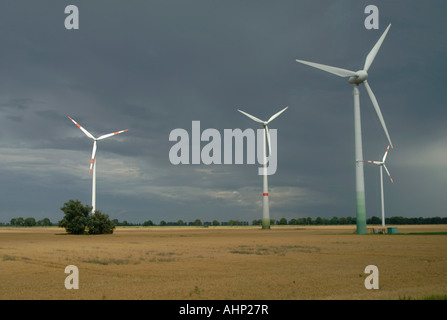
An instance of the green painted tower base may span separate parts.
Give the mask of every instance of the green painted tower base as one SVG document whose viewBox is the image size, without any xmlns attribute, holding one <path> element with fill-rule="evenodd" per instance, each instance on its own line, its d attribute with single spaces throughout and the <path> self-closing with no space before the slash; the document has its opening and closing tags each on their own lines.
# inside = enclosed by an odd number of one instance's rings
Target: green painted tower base
<svg viewBox="0 0 447 320">
<path fill-rule="evenodd" d="M 358 192 L 357 193 L 357 204 L 356 208 L 357 210 L 356 214 L 357 234 L 366 234 L 367 232 L 366 219 L 366 212 L 365 197 L 364 193 Z"/>
<path fill-rule="evenodd" d="M 268 218 L 263 218 L 262 221 L 262 229 L 270 229 L 270 219 Z"/>
</svg>

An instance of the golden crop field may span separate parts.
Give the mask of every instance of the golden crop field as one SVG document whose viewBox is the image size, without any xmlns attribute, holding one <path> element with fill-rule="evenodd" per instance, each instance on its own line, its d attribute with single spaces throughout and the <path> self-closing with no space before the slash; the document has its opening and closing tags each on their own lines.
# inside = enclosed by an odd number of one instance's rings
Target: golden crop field
<svg viewBox="0 0 447 320">
<path fill-rule="evenodd" d="M 64 229 L 51 227 L 16 228 L 0 227 L 0 299 L 99 299 L 196 300 L 247 299 L 251 300 L 340 299 L 422 299 L 433 296 L 445 296 L 447 292 L 447 234 L 403 234 L 417 232 L 447 232 L 447 225 L 434 226 L 398 226 L 399 234 L 377 234 L 357 235 L 353 226 L 273 226 L 271 230 L 262 230 L 258 227 L 214 227 L 204 228 L 182 227 L 118 227 L 112 235 L 67 235 Z M 79 289 L 66 289 L 64 283 L 66 276 L 65 267 L 69 265 L 75 265 L 79 271 Z M 379 289 L 366 289 L 364 284 L 366 276 L 365 267 L 369 265 L 377 266 L 379 273 Z"/>
</svg>

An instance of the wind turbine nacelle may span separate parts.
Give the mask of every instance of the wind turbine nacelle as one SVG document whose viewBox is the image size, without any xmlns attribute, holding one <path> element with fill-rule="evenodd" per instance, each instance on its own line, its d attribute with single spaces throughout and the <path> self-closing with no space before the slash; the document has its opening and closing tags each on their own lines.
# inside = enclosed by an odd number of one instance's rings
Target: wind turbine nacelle
<svg viewBox="0 0 447 320">
<path fill-rule="evenodd" d="M 368 74 L 367 72 L 363 70 L 360 70 L 356 72 L 356 76 L 354 76 L 349 78 L 349 83 L 354 84 L 359 84 L 363 82 L 368 78 Z"/>
</svg>

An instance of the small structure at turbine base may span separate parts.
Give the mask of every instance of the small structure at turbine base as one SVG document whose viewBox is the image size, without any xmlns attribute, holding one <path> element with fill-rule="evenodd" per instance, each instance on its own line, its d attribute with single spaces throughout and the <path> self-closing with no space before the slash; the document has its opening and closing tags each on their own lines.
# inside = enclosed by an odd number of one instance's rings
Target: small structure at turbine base
<svg viewBox="0 0 447 320">
<path fill-rule="evenodd" d="M 271 227 L 270 226 L 270 219 L 268 218 L 263 218 L 262 221 L 262 229 L 267 229 L 268 231 Z"/>
</svg>

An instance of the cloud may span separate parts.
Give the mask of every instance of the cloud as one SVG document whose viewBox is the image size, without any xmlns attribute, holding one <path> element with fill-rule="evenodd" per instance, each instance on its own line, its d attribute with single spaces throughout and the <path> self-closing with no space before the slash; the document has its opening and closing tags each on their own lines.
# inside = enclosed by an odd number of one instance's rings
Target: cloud
<svg viewBox="0 0 447 320">
<path fill-rule="evenodd" d="M 59 217 L 58 209 L 64 201 L 75 197 L 90 203 L 91 186 L 88 172 L 92 143 L 66 116 L 71 116 L 95 136 L 128 128 L 127 133 L 102 141 L 98 146 L 98 204 L 105 212 L 132 221 L 202 218 L 224 220 L 228 218 L 251 221 L 260 217 L 262 178 L 257 175 L 257 165 L 174 166 L 169 161 L 169 133 L 176 128 L 190 129 L 191 121 L 200 120 L 203 129 L 258 128 L 237 112 L 239 107 L 263 119 L 286 106 L 290 108 L 270 127 L 278 130 L 278 170 L 269 180 L 272 217 L 322 216 L 355 216 L 354 138 L 352 88 L 346 80 L 296 63 L 294 59 L 304 59 L 355 70 L 361 67 L 367 54 L 390 21 L 393 25 L 370 71 L 370 83 L 378 100 L 394 145 L 387 160 L 396 183 L 387 193 L 387 209 L 389 213 L 409 216 L 442 211 L 445 206 L 445 173 L 446 72 L 444 3 L 393 1 L 379 1 L 380 30 L 366 30 L 363 25 L 365 5 L 357 1 L 239 1 L 208 2 L 199 0 L 183 1 L 170 0 L 161 2 L 134 1 L 127 3 L 104 1 L 79 1 L 81 25 L 77 32 L 64 29 L 64 4 L 16 2 L 2 8 L 3 17 L 0 21 L 2 46 L 0 89 L 0 171 L 2 176 L 0 220 L 34 211 Z M 361 103 L 364 159 L 382 156 L 387 142 L 365 90 L 361 89 Z M 374 214 L 378 183 L 376 168 L 365 168 L 368 215 Z"/>
</svg>

